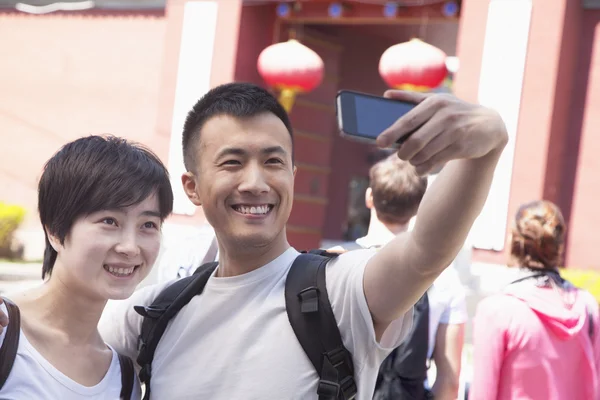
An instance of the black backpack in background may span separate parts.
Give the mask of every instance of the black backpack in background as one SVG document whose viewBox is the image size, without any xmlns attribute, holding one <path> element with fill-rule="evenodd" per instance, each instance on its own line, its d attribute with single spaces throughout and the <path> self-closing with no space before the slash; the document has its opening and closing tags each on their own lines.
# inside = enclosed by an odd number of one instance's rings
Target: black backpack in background
<svg viewBox="0 0 600 400">
<path fill-rule="evenodd" d="M 413 308 L 413 326 L 406 340 L 389 355 L 383 362 L 378 375 L 374 397 L 374 400 L 422 400 L 431 398 L 432 394 L 424 388 L 424 383 L 427 377 L 428 361 L 429 319 L 429 301 L 427 291 L 418 301 Z"/>
<path fill-rule="evenodd" d="M 344 346 L 330 303 L 326 286 L 326 265 L 336 254 L 320 250 L 315 250 L 299 255 L 293 263 L 286 278 L 285 293 L 286 308 L 289 320 L 298 340 L 320 377 L 317 393 L 319 400 L 350 400 L 355 398 L 357 391 L 354 376 L 354 368 L 351 354 Z M 151 393 L 152 361 L 159 342 L 169 322 L 194 297 L 201 294 L 209 278 L 218 265 L 217 261 L 200 266 L 191 276 L 178 280 L 163 290 L 154 300 L 150 306 L 136 306 L 134 310 L 144 317 L 140 336 L 137 362 L 141 366 L 140 379 L 145 387 L 144 400 L 150 399 Z"/>
</svg>

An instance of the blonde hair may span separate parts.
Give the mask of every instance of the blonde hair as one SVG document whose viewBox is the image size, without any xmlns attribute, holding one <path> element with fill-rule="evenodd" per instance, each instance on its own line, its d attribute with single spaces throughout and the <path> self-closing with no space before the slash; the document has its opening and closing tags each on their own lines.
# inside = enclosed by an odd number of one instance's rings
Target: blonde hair
<svg viewBox="0 0 600 400">
<path fill-rule="evenodd" d="M 405 224 L 416 214 L 427 187 L 427 178 L 417 174 L 415 168 L 409 163 L 400 159 L 395 152 L 389 156 L 372 166 L 369 173 L 370 183 L 373 199 L 373 203 L 378 219 L 385 223 L 396 223 Z"/>
</svg>

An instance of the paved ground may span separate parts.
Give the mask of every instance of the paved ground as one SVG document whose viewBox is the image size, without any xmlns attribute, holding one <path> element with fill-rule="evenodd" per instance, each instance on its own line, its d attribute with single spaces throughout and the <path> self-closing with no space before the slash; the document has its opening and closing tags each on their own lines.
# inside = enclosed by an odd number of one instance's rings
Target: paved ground
<svg viewBox="0 0 600 400">
<path fill-rule="evenodd" d="M 21 291 L 41 283 L 41 264 L 33 263 L 23 263 L 25 264 L 5 262 L 0 261 L 0 294 L 4 294 L 16 291 Z"/>
</svg>

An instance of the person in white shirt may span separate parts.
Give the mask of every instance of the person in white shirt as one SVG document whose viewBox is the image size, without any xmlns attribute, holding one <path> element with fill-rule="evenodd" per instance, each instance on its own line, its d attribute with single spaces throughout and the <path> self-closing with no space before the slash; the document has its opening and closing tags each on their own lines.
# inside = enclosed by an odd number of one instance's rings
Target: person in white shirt
<svg viewBox="0 0 600 400">
<path fill-rule="evenodd" d="M 155 283 L 163 283 L 182 278 L 192 275 L 196 268 L 206 263 L 218 260 L 218 246 L 214 230 L 208 223 L 202 226 L 183 229 L 181 226 L 170 226 L 166 229 L 163 229 L 163 235 L 162 250 L 154 268 L 158 270 Z"/>
<path fill-rule="evenodd" d="M 171 320 L 156 350 L 152 366 L 151 397 L 158 399 L 317 399 L 319 377 L 294 335 L 285 309 L 284 288 L 287 271 L 299 253 L 288 244 L 285 229 L 293 204 L 294 166 L 292 128 L 286 112 L 269 92 L 253 84 L 231 83 L 211 89 L 195 105 L 187 117 L 183 133 L 183 148 L 186 171 L 182 177 L 183 188 L 194 205 L 201 206 L 218 239 L 219 263 L 201 295 L 195 297 Z M 448 163 L 437 182 L 426 195 L 419 210 L 419 221 L 412 232 L 399 235 L 378 251 L 360 250 L 341 255 L 327 265 L 327 290 L 344 345 L 352 355 L 358 392 L 355 399 L 364 400 L 371 398 L 379 365 L 390 351 L 401 343 L 410 325 L 412 306 L 456 256 L 473 222 L 483 207 L 499 157 L 508 139 L 502 119 L 494 111 L 445 95 L 389 91 L 386 96 L 419 104 L 378 137 L 378 144 L 386 148 L 413 129 L 422 125 L 398 150 L 398 156 L 414 164 L 419 174 L 425 174 L 439 163 Z M 168 283 L 143 288 L 130 299 L 108 306 L 100 324 L 103 338 L 118 350 L 132 357 L 136 356 L 142 318 L 132 309 L 134 305 L 148 306 Z"/>
<path fill-rule="evenodd" d="M 425 396 L 421 388 L 411 388 L 413 373 L 426 365 L 426 360 L 434 359 L 436 367 L 436 378 L 432 388 L 426 380 L 422 383 L 431 390 L 435 398 L 445 400 L 456 399 L 458 395 L 462 348 L 464 343 L 464 332 L 467 315 L 464 289 L 452 264 L 440 274 L 427 291 L 428 303 L 428 330 L 427 351 L 422 353 L 423 359 L 419 355 L 404 359 L 403 363 L 418 362 L 418 364 L 389 368 L 398 374 L 405 368 L 414 371 L 408 376 L 399 376 L 395 384 L 405 386 L 401 389 L 381 388 L 377 398 L 382 399 L 394 398 L 399 400 L 406 397 Z M 356 240 L 354 246 L 350 244 L 334 247 L 330 251 L 342 251 L 354 248 L 382 248 L 399 234 L 412 230 L 416 214 L 428 186 L 428 178 L 418 175 L 412 165 L 391 154 L 377 162 L 370 168 L 369 175 L 370 184 L 365 193 L 365 205 L 370 211 L 370 221 L 367 235 Z M 411 335 L 416 335 L 421 332 L 411 331 Z M 388 374 L 393 371 L 383 371 Z"/>
<path fill-rule="evenodd" d="M 46 245 L 42 270 L 43 285 L 24 292 L 11 294 L 0 305 L 0 314 L 8 314 L 10 318 L 0 334 L 0 398 L 6 400 L 43 399 L 78 400 L 135 400 L 141 398 L 141 388 L 130 359 L 125 358 L 104 342 L 98 330 L 98 322 L 108 299 L 124 299 L 130 296 L 140 282 L 148 273 L 158 254 L 162 221 L 172 212 L 173 196 L 167 169 L 155 155 L 143 147 L 112 136 L 88 136 L 66 144 L 47 162 L 39 183 L 38 204 L 40 219 L 45 231 Z"/>
</svg>

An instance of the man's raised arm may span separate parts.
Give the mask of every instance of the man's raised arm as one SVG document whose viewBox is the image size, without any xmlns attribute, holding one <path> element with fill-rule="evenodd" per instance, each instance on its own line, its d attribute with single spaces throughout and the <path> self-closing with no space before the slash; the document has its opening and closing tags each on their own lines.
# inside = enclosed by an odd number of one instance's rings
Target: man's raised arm
<svg viewBox="0 0 600 400">
<path fill-rule="evenodd" d="M 476 218 L 480 214 L 490 189 L 495 168 L 508 139 L 505 126 L 500 116 L 494 111 L 484 107 L 467 103 L 449 95 L 412 93 L 399 91 L 387 91 L 387 97 L 419 104 L 379 136 L 378 143 L 381 147 L 387 147 L 415 128 L 420 127 L 398 150 L 398 156 L 414 165 L 419 173 L 424 174 L 440 165 L 445 165 L 430 189 L 426 193 L 418 211 L 414 229 L 397 237 L 380 250 L 369 262 L 366 268 L 364 280 L 365 294 L 378 337 L 382 335 L 389 323 L 403 314 L 413 305 L 456 256 L 464 242 Z"/>
</svg>

